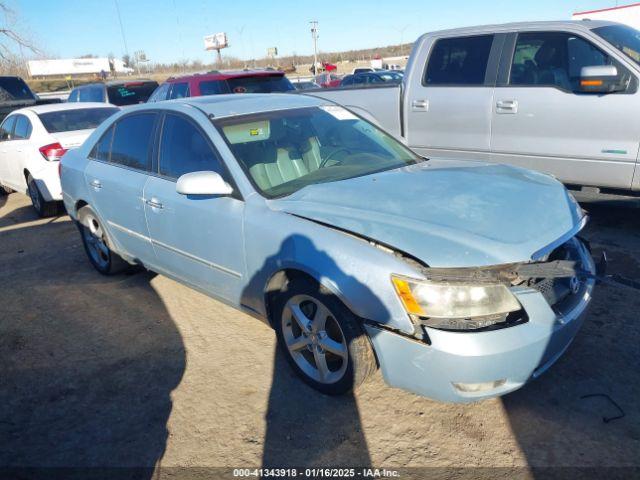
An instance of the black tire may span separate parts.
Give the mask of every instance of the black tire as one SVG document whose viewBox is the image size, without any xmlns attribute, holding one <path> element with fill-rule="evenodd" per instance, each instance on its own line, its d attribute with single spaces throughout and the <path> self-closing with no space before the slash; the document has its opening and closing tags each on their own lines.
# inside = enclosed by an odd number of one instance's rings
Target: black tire
<svg viewBox="0 0 640 480">
<path fill-rule="evenodd" d="M 13 191 L 11 188 L 4 186 L 0 184 L 0 196 L 4 196 L 13 193 Z"/>
<path fill-rule="evenodd" d="M 90 262 L 97 271 L 104 275 L 113 275 L 127 271 L 132 266 L 109 248 L 111 244 L 104 230 L 96 213 L 87 205 L 79 209 L 77 215 L 78 221 L 76 222 L 79 230 L 85 251 Z"/>
<path fill-rule="evenodd" d="M 361 385 L 377 368 L 375 356 L 367 336 L 362 328 L 360 319 L 349 310 L 336 296 L 313 280 L 306 277 L 298 277 L 288 282 L 281 290 L 272 296 L 270 304 L 271 320 L 276 332 L 278 343 L 285 357 L 294 370 L 308 385 L 325 394 L 332 395 L 339 395 L 347 393 Z M 315 363 L 315 353 L 308 354 L 304 349 L 300 349 L 301 355 L 297 355 L 298 360 L 294 359 L 294 354 L 287 345 L 285 329 L 289 331 L 289 339 L 292 331 L 287 324 L 294 319 L 288 319 L 290 310 L 285 313 L 288 303 L 293 299 L 308 297 L 322 303 L 328 310 L 330 314 L 328 320 L 332 324 L 327 326 L 326 331 L 331 327 L 335 330 L 335 324 L 339 325 L 346 344 L 346 367 L 342 376 L 330 383 L 321 382 L 306 373 L 297 362 L 303 362 L 302 356 L 306 357 L 312 356 L 308 364 Z M 310 352 L 319 345 L 305 346 Z M 331 375 L 341 372 L 341 364 L 336 373 L 331 371 Z M 333 356 L 330 351 L 325 350 L 324 354 Z"/>
<path fill-rule="evenodd" d="M 27 182 L 28 192 L 34 208 L 39 216 L 44 218 L 45 217 L 55 216 L 59 210 L 59 202 L 54 201 L 46 202 L 31 174 L 27 174 Z"/>
</svg>

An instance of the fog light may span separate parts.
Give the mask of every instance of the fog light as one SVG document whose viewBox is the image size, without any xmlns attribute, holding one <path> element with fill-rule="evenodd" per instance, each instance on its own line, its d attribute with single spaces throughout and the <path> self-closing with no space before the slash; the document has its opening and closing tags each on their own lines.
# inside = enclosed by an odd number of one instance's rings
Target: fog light
<svg viewBox="0 0 640 480">
<path fill-rule="evenodd" d="M 457 383 L 453 382 L 454 387 L 460 392 L 469 393 L 476 393 L 484 391 L 492 390 L 501 386 L 506 383 L 506 379 L 495 380 L 495 381 L 475 383 Z"/>
</svg>

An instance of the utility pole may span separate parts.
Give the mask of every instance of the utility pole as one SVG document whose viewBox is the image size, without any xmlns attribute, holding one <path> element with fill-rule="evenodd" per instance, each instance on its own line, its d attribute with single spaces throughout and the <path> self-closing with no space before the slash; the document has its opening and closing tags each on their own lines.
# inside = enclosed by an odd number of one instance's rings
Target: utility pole
<svg viewBox="0 0 640 480">
<path fill-rule="evenodd" d="M 314 53 L 313 74 L 317 76 L 317 64 L 318 60 L 317 55 L 317 50 L 318 28 L 318 21 L 315 20 L 310 22 L 311 26 L 311 32 L 314 44 Z"/>
</svg>

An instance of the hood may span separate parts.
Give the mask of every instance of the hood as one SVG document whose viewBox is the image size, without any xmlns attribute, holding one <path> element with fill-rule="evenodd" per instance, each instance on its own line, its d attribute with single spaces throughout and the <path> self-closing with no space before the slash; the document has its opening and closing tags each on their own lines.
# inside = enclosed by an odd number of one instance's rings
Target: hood
<svg viewBox="0 0 640 480">
<path fill-rule="evenodd" d="M 65 149 L 69 149 L 79 147 L 86 140 L 93 131 L 93 129 L 87 129 L 85 130 L 70 131 L 64 132 L 59 132 L 51 134 Z"/>
<path fill-rule="evenodd" d="M 414 256 L 431 267 L 470 267 L 529 261 L 535 253 L 553 244 L 568 233 L 578 229 L 583 216 L 582 210 L 562 184 L 551 177 L 540 173 L 503 165 L 447 160 L 432 160 L 417 165 L 343 181 L 308 186 L 287 197 L 271 201 L 271 207 L 359 234 Z"/>
</svg>

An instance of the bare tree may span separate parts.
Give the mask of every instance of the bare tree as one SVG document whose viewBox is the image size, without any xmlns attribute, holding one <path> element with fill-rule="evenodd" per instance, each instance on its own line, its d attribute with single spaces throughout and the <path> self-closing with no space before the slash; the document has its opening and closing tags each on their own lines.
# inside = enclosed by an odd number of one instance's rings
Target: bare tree
<svg viewBox="0 0 640 480">
<path fill-rule="evenodd" d="M 6 2 L 0 1 L 0 60 L 4 61 L 15 62 L 15 55 L 12 47 L 18 46 L 21 49 L 25 48 L 32 52 L 38 54 L 42 52 L 27 38 L 18 32 L 14 27 L 16 23 L 16 14 L 11 8 L 7 6 Z"/>
</svg>

